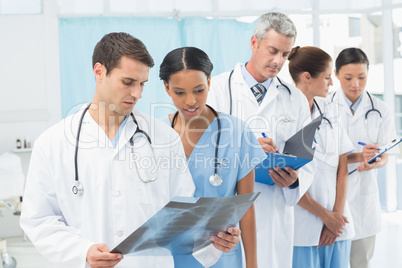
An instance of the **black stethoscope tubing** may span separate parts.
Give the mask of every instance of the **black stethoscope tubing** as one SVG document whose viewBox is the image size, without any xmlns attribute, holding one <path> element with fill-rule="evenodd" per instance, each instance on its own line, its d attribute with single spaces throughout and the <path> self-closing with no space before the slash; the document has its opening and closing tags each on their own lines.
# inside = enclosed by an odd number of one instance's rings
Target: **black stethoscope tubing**
<svg viewBox="0 0 402 268">
<path fill-rule="evenodd" d="M 218 127 L 218 131 L 215 149 L 214 166 L 214 175 L 218 174 L 217 173 L 218 159 L 218 149 L 220 140 L 221 130 L 221 123 L 220 118 L 217 112 L 210 106 L 206 104 L 207 107 L 212 111 L 215 116 L 217 120 Z M 172 118 L 171 127 L 174 128 L 174 126 L 176 119 L 178 115 L 178 111 L 177 111 Z"/>
<path fill-rule="evenodd" d="M 232 97 L 231 82 L 231 78 L 233 74 L 234 70 L 234 68 L 230 73 L 229 77 L 228 82 L 229 98 L 230 104 L 229 114 L 232 115 Z M 277 79 L 280 84 L 280 85 L 278 85 L 277 84 L 277 89 L 279 89 L 279 86 L 281 85 L 282 86 L 286 88 L 290 96 L 291 96 L 291 91 L 287 85 L 283 83 L 280 78 L 276 76 Z"/>
<path fill-rule="evenodd" d="M 77 132 L 75 151 L 74 157 L 75 173 L 75 180 L 76 184 L 73 186 L 72 190 L 74 194 L 82 196 L 84 190 L 82 185 L 79 181 L 78 172 L 78 155 L 79 139 L 83 120 L 85 115 L 89 108 L 91 104 L 89 104 L 84 110 L 81 116 Z M 152 144 L 151 140 L 149 136 L 145 131 L 141 130 L 133 113 L 129 113 L 137 127 L 136 131 L 134 133 L 131 137 L 130 139 L 130 143 L 133 149 L 133 147 L 134 143 L 133 138 L 136 133 L 142 133 L 146 137 L 150 144 Z"/>
<path fill-rule="evenodd" d="M 332 130 L 333 128 L 332 124 L 328 118 L 324 116 L 318 104 L 314 98 L 313 101 L 318 110 L 321 116 L 322 114 L 323 116 L 323 120 L 326 120 L 329 124 Z"/>
<path fill-rule="evenodd" d="M 366 112 L 365 117 L 365 122 L 367 125 L 368 114 L 371 112 L 377 112 L 379 115 L 381 119 L 382 117 L 382 116 L 381 112 L 377 109 L 375 109 L 373 101 L 371 96 L 367 90 L 366 92 L 370 100 L 371 104 L 371 109 Z M 336 92 L 334 92 L 331 99 L 331 102 L 333 102 L 334 97 L 336 94 Z"/>
</svg>

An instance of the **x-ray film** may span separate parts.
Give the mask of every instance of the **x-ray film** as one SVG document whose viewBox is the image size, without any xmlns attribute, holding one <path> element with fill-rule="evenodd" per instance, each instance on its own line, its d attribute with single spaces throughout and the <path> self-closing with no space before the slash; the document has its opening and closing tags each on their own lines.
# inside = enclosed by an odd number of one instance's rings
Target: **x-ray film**
<svg viewBox="0 0 402 268">
<path fill-rule="evenodd" d="M 176 197 L 111 251 L 112 253 L 133 254 L 140 256 L 189 255 L 211 244 L 210 236 L 215 235 L 219 232 L 225 232 L 228 228 L 236 225 L 256 199 L 260 193 L 251 193 L 226 197 L 213 197 L 205 198 L 183 197 Z"/>
</svg>

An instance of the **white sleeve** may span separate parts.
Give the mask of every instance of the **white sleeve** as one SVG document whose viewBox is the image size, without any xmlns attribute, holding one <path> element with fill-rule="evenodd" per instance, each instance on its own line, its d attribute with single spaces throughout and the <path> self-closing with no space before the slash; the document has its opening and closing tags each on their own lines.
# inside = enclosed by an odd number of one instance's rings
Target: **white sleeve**
<svg viewBox="0 0 402 268">
<path fill-rule="evenodd" d="M 20 222 L 21 227 L 30 239 L 38 251 L 49 260 L 53 262 L 62 262 L 71 267 L 85 267 L 86 263 L 86 255 L 89 248 L 95 243 L 83 238 L 79 230 L 66 225 L 65 221 L 58 202 L 51 173 L 51 160 L 49 154 L 49 150 L 45 150 L 44 143 L 46 139 L 43 137 L 36 141 L 32 154 L 26 183 Z"/>
<path fill-rule="evenodd" d="M 302 196 L 305 194 L 312 183 L 316 169 L 315 161 L 311 161 L 299 169 L 298 180 L 299 184 L 298 187 L 292 189 L 288 187 L 282 188 L 287 205 L 292 206 L 296 205 Z M 301 94 L 295 94 L 296 96 L 292 103 L 300 103 L 297 117 L 298 121 L 297 131 L 298 131 L 311 122 L 311 118 L 309 106 L 307 100 L 301 92 L 297 92 Z M 296 98 L 300 98 L 298 101 Z"/>
<path fill-rule="evenodd" d="M 386 144 L 383 146 L 388 146 L 393 140 L 397 139 L 397 135 L 395 125 L 394 119 L 394 115 L 387 106 L 384 110 L 383 113 L 383 118 L 384 130 L 383 128 L 384 134 L 384 139 L 383 143 Z M 390 155 L 395 155 L 399 154 L 399 146 L 396 146 L 387 152 Z M 379 145 L 382 146 L 384 145 Z"/>
</svg>

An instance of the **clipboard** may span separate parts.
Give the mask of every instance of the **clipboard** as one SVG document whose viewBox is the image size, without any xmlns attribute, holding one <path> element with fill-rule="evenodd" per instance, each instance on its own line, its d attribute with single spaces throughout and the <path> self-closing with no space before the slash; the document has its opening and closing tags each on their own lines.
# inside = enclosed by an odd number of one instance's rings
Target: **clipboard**
<svg viewBox="0 0 402 268">
<path fill-rule="evenodd" d="M 190 255 L 211 244 L 210 236 L 215 235 L 219 232 L 225 232 L 228 228 L 236 225 L 256 199 L 260 193 L 258 192 L 239 195 L 223 197 L 196 198 L 194 197 L 176 197 L 124 240 L 111 251 L 112 253 L 131 254 L 138 256 L 149 256 Z"/>
<path fill-rule="evenodd" d="M 288 166 L 296 170 L 313 160 L 315 150 L 312 147 L 316 130 L 320 126 L 323 116 L 322 114 L 307 125 L 286 141 L 283 151 L 283 154 L 266 153 L 267 157 L 262 163 L 255 168 L 255 181 L 266 184 L 271 185 L 275 184 L 269 175 L 269 170 L 275 167 L 279 167 L 283 169 Z"/>
<path fill-rule="evenodd" d="M 384 150 L 380 153 L 376 155 L 369 160 L 368 161 L 369 164 L 373 162 L 379 157 L 383 154 L 385 153 L 397 145 L 402 142 L 402 138 L 398 139 L 400 140 L 397 139 L 393 140 L 390 146 Z M 356 171 L 357 169 L 357 168 L 348 173 L 348 175 L 350 175 Z"/>
</svg>

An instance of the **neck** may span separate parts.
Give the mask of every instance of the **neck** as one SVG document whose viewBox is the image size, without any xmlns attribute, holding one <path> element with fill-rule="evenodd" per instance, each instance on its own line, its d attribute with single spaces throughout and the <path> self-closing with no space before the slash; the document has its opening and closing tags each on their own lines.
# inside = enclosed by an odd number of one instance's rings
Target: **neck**
<svg viewBox="0 0 402 268">
<path fill-rule="evenodd" d="M 189 129 L 206 129 L 213 120 L 215 116 L 213 112 L 206 106 L 205 106 L 202 112 L 199 116 L 188 118 L 185 117 L 182 113 L 178 112 L 174 124 L 174 128 L 177 129 L 184 129 L 182 130 Z"/>
<path fill-rule="evenodd" d="M 107 108 L 106 107 L 105 103 L 92 103 L 90 107 L 89 112 L 91 116 L 98 125 L 103 129 L 105 133 L 109 138 L 111 141 L 114 138 L 121 124 L 124 120 L 126 116 L 115 113 L 111 111 Z"/>
<path fill-rule="evenodd" d="M 251 59 L 246 65 L 245 67 L 248 72 L 252 75 L 257 82 L 262 83 L 267 79 L 261 75 L 260 74 L 253 63 L 253 62 Z"/>
<path fill-rule="evenodd" d="M 314 100 L 314 96 L 309 93 L 307 85 L 300 83 L 296 83 L 296 87 L 300 89 L 307 99 L 309 104 L 310 112 L 311 116 L 313 113 L 313 108 Z"/>
</svg>

